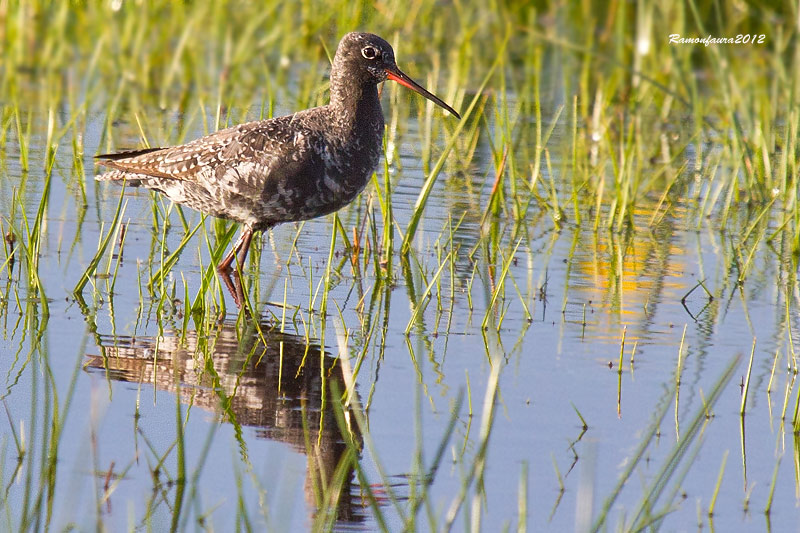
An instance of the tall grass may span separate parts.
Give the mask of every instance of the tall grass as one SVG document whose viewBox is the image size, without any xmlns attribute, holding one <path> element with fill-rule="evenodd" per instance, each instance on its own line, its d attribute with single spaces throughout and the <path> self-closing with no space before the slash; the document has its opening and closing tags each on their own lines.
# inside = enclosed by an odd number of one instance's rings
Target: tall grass
<svg viewBox="0 0 800 533">
<path fill-rule="evenodd" d="M 134 334 L 155 316 L 159 335 L 176 328 L 183 343 L 229 311 L 213 267 L 236 233 L 234 225 L 213 222 L 142 194 L 135 201 L 151 204 L 150 253 L 134 272 L 121 269 L 129 191 L 95 184 L 89 160 L 95 152 L 178 143 L 228 125 L 326 103 L 328 61 L 339 36 L 354 29 L 374 30 L 394 43 L 399 65 L 462 112 L 460 123 L 395 87 L 388 89 L 384 165 L 352 208 L 331 218 L 322 269 L 300 257 L 298 228 L 288 257 L 274 258 L 269 239 L 240 273 L 251 318 L 272 313 L 283 329 L 294 329 L 309 347 L 315 337 L 324 349 L 334 323 L 341 324 L 339 357 L 345 369 L 344 387 L 328 386 L 329 361 L 320 353 L 298 365 L 322 379 L 322 402 L 348 451 L 327 476 L 315 477 L 316 527 L 330 529 L 352 471 L 379 528 L 450 528 L 461 518 L 472 529 L 487 528 L 485 476 L 502 375 L 533 318 L 546 315 L 548 274 L 519 276 L 518 261 L 550 260 L 558 233 L 575 232 L 569 263 L 583 246 L 594 254 L 590 265 L 569 264 L 566 278 L 586 267 L 602 277 L 601 298 L 616 318 L 626 309 L 628 262 L 646 258 L 666 272 L 663 244 L 647 242 L 647 254 L 631 252 L 636 239 L 684 226 L 721 233 L 721 244 L 719 272 L 694 319 L 713 326 L 725 310 L 719 296 L 739 297 L 747 316 L 745 292 L 766 246 L 776 254 L 785 304 L 786 366 L 796 374 L 793 332 L 800 239 L 798 195 L 798 14 L 796 5 L 726 4 L 709 0 L 569 3 L 389 1 L 374 5 L 336 0 L 323 8 L 310 2 L 99 2 L 85 4 L 39 1 L 0 4 L 0 101 L 0 164 L 9 177 L 0 184 L 0 230 L 9 235 L 0 270 L 9 280 L 0 300 L 4 324 L 17 304 L 31 356 L 9 375 L 33 375 L 29 423 L 19 431 L 19 413 L 9 409 L 12 431 L 2 458 L 17 462 L 11 477 L 24 474 L 21 508 L 4 507 L 8 530 L 53 528 L 51 506 L 57 489 L 59 445 L 80 362 L 65 393 L 55 388 L 45 332 L 52 299 L 63 295 L 41 275 L 59 201 L 51 192 L 61 182 L 74 197 L 77 243 L 85 240 L 87 201 L 95 200 L 99 234 L 68 285 L 99 346 L 96 321 L 104 304 L 115 332 L 114 296 L 126 282 L 139 288 Z M 396 345 L 407 346 L 413 370 L 421 376 L 420 351 L 438 364 L 454 326 L 482 339 L 489 370 L 479 411 L 476 452 L 463 459 L 458 490 L 442 503 L 431 492 L 462 415 L 463 395 L 451 405 L 433 457 L 425 458 L 418 439 L 411 469 L 415 476 L 407 501 L 395 491 L 369 428 L 369 410 L 378 381 L 361 370 L 370 357 L 382 362 Z M 676 442 L 622 529 L 658 528 L 670 511 L 679 481 L 696 459 L 707 414 L 733 373 L 733 362 L 680 433 L 678 402 L 686 354 L 682 339 L 674 379 Z M 165 451 L 148 444 L 155 491 L 137 525 L 150 527 L 157 507 L 170 506 L 170 527 L 176 531 L 207 515 L 194 484 L 205 465 L 187 466 L 183 393 L 176 385 L 174 442 Z M 594 521 L 595 530 L 609 527 L 608 513 L 655 438 L 666 401 Z M 420 160 L 425 176 L 409 210 L 393 199 L 403 180 L 401 152 Z M 669 32 L 687 36 L 767 35 L 763 45 L 670 45 Z M 404 284 L 409 312 L 403 342 L 391 338 L 390 313 L 394 284 Z M 441 223 L 425 217 L 436 191 L 466 193 L 474 204 L 453 206 Z M 786 378 L 780 416 L 800 428 L 800 400 L 793 377 Z M 575 318 L 567 280 L 558 309 L 565 319 L 592 328 L 592 303 L 581 302 L 582 317 Z M 519 481 L 518 529 L 528 520 L 528 465 L 510 478 Z M 237 526 L 254 528 L 242 486 L 249 472 L 237 473 Z M 282 298 L 272 294 L 282 271 L 263 284 L 264 263 L 274 260 L 287 270 Z M 97 515 L 114 488 L 112 468 L 96 499 Z M 751 385 L 754 345 L 741 400 L 742 428 Z M 306 422 L 304 449 L 313 456 L 315 428 Z M 307 290 L 308 302 L 289 301 L 293 286 Z M 200 347 L 208 375 L 215 375 L 208 345 Z M 198 257 L 199 280 L 180 270 Z M 624 338 L 618 361 L 618 399 L 622 388 Z M 93 115 L 102 115 L 101 131 L 86 131 Z M 282 350 L 279 387 L 296 376 L 283 375 Z M 471 425 L 473 390 L 466 391 Z M 427 391 L 413 389 L 419 406 Z M 502 345 L 512 329 L 515 345 Z"/>
</svg>

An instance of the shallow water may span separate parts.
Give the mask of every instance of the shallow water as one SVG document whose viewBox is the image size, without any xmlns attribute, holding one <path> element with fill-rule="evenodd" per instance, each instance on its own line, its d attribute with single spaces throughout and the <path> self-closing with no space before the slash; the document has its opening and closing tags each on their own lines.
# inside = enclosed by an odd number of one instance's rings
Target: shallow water
<svg viewBox="0 0 800 533">
<path fill-rule="evenodd" d="M 663 525 L 670 531 L 709 527 L 707 511 L 723 461 L 727 457 L 712 524 L 715 530 L 798 530 L 797 438 L 790 430 L 795 397 L 788 353 L 798 342 L 798 283 L 780 246 L 757 241 L 745 282 L 737 284 L 736 235 L 718 231 L 713 220 L 698 222 L 691 203 L 674 207 L 651 225 L 656 202 L 638 208 L 633 231 L 613 232 L 567 221 L 560 229 L 534 205 L 522 229 L 503 217 L 493 220 L 500 234 L 498 251 L 482 236 L 481 219 L 492 184 L 493 167 L 487 146 L 481 144 L 477 166 L 466 176 L 443 173 L 431 196 L 407 266 L 394 257 L 394 285 L 377 285 L 372 267 L 353 269 L 339 239 L 324 333 L 308 302 L 319 310 L 318 284 L 325 274 L 333 217 L 277 228 L 263 240 L 259 270 L 249 271 L 250 298 L 267 303 L 259 329 L 237 317 L 230 296 L 225 294 L 229 314 L 218 321 L 186 319 L 185 286 L 194 299 L 211 256 L 202 229 L 189 244 L 166 280 L 173 302 L 147 292 L 152 257 L 157 271 L 162 226 L 153 229 L 153 200 L 147 191 L 126 191 L 126 237 L 117 272 L 109 278 L 95 278 L 83 289 L 83 303 L 71 293 L 115 215 L 121 188 L 93 183 L 92 158 L 85 157 L 85 205 L 70 154 L 59 153 L 51 185 L 38 270 L 50 310 L 46 320 L 19 261 L 0 276 L 0 374 L 5 376 L 4 400 L 11 420 L 36 460 L 19 464 L 10 425 L 5 426 L 3 481 L 12 510 L 34 494 L 55 409 L 67 419 L 59 439 L 52 493 L 52 526 L 139 528 L 148 519 L 156 531 L 171 527 L 172 508 L 185 486 L 181 525 L 192 530 L 199 520 L 222 530 L 236 526 L 243 508 L 254 526 L 282 530 L 306 529 L 315 517 L 314 486 L 326 482 L 346 450 L 333 406 L 330 385 L 347 388 L 339 357 L 357 364 L 355 397 L 367 412 L 370 447 L 346 411 L 365 474 L 391 530 L 402 528 L 376 465 L 385 473 L 400 504 L 421 487 L 419 463 L 428 469 L 460 395 L 465 398 L 430 490 L 432 506 L 419 511 L 423 530 L 431 513 L 440 527 L 478 450 L 485 391 L 494 365 L 499 365 L 498 396 L 486 461 L 484 530 L 517 525 L 521 478 L 527 486 L 527 524 L 534 530 L 580 530 L 595 518 L 646 434 L 659 407 L 667 406 L 657 434 L 611 510 L 610 524 L 630 523 L 642 495 L 661 469 L 734 356 L 743 356 L 690 449 L 695 459 L 680 463 L 660 503 L 677 491 Z M 42 145 L 31 146 L 32 172 L 22 173 L 11 141 L 6 148 L 0 192 L 4 229 L 22 227 L 21 208 L 32 221 L 43 193 Z M 400 143 L 401 166 L 393 168 L 393 211 L 403 230 L 424 178 L 414 123 Z M 348 471 L 335 525 L 340 529 L 375 530 L 375 516 L 354 472 Z M 414 309 L 441 264 L 436 252 L 452 237 L 459 246 L 452 270 L 446 266 L 424 311 L 404 335 Z M 340 215 L 345 228 L 360 227 L 373 187 Z M 739 417 L 740 388 L 755 336 L 756 344 L 745 419 Z M 166 250 L 175 250 L 185 233 L 175 209 L 170 210 Z M 500 302 L 488 311 L 502 268 L 519 241 Z M 86 153 L 96 152 L 102 117 L 87 124 Z M 183 420 L 184 452 L 174 449 L 178 416 Z M 462 508 L 455 517 L 456 529 L 464 528 L 472 518 Z M 175 485 L 182 453 L 189 482 Z M 754 214 L 739 210 L 743 229 Z M 190 229 L 201 218 L 186 209 Z M 762 514 L 772 491 L 772 515 Z M 699 288 L 687 294 L 702 280 L 714 299 Z M 105 272 L 110 258 L 106 253 L 98 269 Z M 623 369 L 618 363 L 624 334 Z"/>
</svg>

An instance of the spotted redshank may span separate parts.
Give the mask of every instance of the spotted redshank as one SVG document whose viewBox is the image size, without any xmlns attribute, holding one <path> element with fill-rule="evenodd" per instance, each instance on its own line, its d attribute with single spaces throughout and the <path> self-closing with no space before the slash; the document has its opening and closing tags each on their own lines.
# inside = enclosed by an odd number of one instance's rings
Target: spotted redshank
<svg viewBox="0 0 800 533">
<path fill-rule="evenodd" d="M 97 156 L 99 164 L 112 169 L 95 177 L 101 181 L 126 181 L 129 186 L 140 186 L 161 192 L 174 202 L 216 217 L 233 220 L 243 225 L 239 239 L 216 267 L 229 287 L 233 259 L 243 268 L 253 234 L 284 222 L 306 220 L 331 213 L 350 203 L 364 188 L 381 159 L 384 122 L 377 86 L 389 78 L 420 94 L 460 118 L 456 111 L 410 78 L 397 67 L 393 50 L 389 43 L 374 34 L 353 32 L 344 36 L 338 45 L 330 75 L 330 104 L 285 116 L 242 124 L 202 137 L 180 146 L 135 150 Z"/>
</svg>

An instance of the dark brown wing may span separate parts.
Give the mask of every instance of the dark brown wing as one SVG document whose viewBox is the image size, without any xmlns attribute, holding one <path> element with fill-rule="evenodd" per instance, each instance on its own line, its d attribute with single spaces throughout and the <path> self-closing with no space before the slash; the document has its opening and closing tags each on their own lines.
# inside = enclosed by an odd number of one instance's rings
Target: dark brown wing
<svg viewBox="0 0 800 533">
<path fill-rule="evenodd" d="M 233 170 L 236 178 L 242 185 L 258 187 L 273 172 L 285 167 L 303 166 L 305 160 L 312 160 L 307 163 L 315 167 L 320 157 L 317 140 L 312 133 L 292 123 L 292 115 L 268 120 L 247 123 L 221 130 L 215 133 L 176 147 L 144 149 L 97 156 L 98 164 L 116 170 L 97 176 L 97 180 L 111 180 L 156 178 L 195 182 L 202 185 L 211 180 L 218 181 Z"/>
<path fill-rule="evenodd" d="M 130 186 L 142 186 L 161 192 L 175 202 L 212 215 L 244 222 L 257 229 L 285 221 L 309 218 L 310 210 L 308 202 L 321 201 L 320 184 L 324 182 L 326 145 L 321 135 L 309 126 L 309 119 L 314 120 L 314 109 L 299 114 L 244 124 L 223 130 L 179 146 L 110 155 L 97 163 L 112 169 L 95 177 L 102 181 L 127 181 Z"/>
</svg>

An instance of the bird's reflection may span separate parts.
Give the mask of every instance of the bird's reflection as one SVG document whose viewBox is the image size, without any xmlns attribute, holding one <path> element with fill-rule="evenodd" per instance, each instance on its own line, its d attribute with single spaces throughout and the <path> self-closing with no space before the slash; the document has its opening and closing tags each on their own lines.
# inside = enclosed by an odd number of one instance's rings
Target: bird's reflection
<svg viewBox="0 0 800 533">
<path fill-rule="evenodd" d="M 193 331 L 165 333 L 157 337 L 99 336 L 100 355 L 87 355 L 86 369 L 103 372 L 113 380 L 151 383 L 159 389 L 180 392 L 182 400 L 216 413 L 226 422 L 255 428 L 257 436 L 287 443 L 296 451 L 306 454 L 308 466 L 304 489 L 312 510 L 314 522 L 334 520 L 338 527 L 350 528 L 364 522 L 367 507 L 354 483 L 353 464 L 358 458 L 349 454 L 346 439 L 360 441 L 355 422 L 343 431 L 337 421 L 333 403 L 340 399 L 333 391 L 346 391 L 340 363 L 303 337 L 273 331 L 268 323 L 224 321 L 203 334 Z M 341 488 L 325 491 L 337 483 L 342 483 Z M 349 419 L 345 408 L 343 419 Z"/>
</svg>

